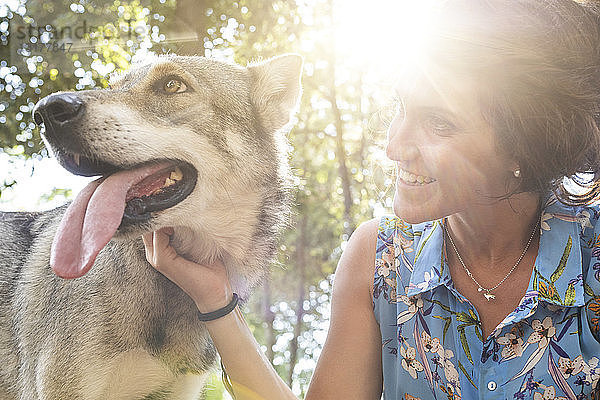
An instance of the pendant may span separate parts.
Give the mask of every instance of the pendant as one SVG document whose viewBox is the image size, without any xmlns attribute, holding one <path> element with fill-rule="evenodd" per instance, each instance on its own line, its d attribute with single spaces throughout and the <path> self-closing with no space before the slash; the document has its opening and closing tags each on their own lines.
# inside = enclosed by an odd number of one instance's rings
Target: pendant
<svg viewBox="0 0 600 400">
<path fill-rule="evenodd" d="M 496 296 L 492 294 L 488 293 L 484 293 L 484 297 L 489 301 L 495 299 Z"/>
</svg>

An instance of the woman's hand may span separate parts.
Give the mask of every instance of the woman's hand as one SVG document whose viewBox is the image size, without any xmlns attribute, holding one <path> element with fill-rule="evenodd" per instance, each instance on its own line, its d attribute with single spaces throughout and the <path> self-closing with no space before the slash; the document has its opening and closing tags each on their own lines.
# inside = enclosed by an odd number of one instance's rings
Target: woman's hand
<svg viewBox="0 0 600 400">
<path fill-rule="evenodd" d="M 238 309 L 222 317 L 206 323 L 207 329 L 220 355 L 232 383 L 236 398 L 240 400 L 275 399 L 298 400 L 278 375 L 264 355 L 243 318 L 241 313 Z M 232 292 L 224 265 L 220 262 L 209 265 L 201 265 L 181 257 L 170 243 L 170 236 L 174 234 L 173 228 L 169 227 L 144 234 L 142 238 L 145 246 L 146 258 L 152 266 L 176 284 L 194 300 L 200 312 L 205 313 L 217 310 L 228 304 L 232 298 Z"/>
<path fill-rule="evenodd" d="M 142 235 L 147 260 L 154 268 L 176 284 L 192 298 L 200 312 L 205 313 L 214 311 L 227 305 L 232 300 L 232 292 L 225 267 L 220 261 L 209 265 L 202 265 L 188 260 L 180 256 L 170 243 L 170 237 L 174 232 L 173 227 L 166 227 L 153 232 L 148 232 Z"/>
</svg>

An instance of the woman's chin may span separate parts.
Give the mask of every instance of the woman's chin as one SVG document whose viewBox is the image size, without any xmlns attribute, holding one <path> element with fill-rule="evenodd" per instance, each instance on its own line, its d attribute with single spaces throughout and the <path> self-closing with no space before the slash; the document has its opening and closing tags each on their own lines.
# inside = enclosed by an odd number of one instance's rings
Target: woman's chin
<svg viewBox="0 0 600 400">
<path fill-rule="evenodd" d="M 397 193 L 394 198 L 393 207 L 394 214 L 405 222 L 411 224 L 417 224 L 425 222 L 432 221 L 442 218 L 449 215 L 447 207 L 441 207 L 438 202 L 426 202 L 422 201 L 417 204 L 411 204 L 401 198 L 400 199 Z"/>
<path fill-rule="evenodd" d="M 393 210 L 394 214 L 405 222 L 411 224 L 416 224 L 428 221 L 432 219 L 421 207 L 412 206 L 408 206 L 405 204 L 398 204 L 401 202 L 397 201 L 397 195 L 394 199 Z"/>
</svg>

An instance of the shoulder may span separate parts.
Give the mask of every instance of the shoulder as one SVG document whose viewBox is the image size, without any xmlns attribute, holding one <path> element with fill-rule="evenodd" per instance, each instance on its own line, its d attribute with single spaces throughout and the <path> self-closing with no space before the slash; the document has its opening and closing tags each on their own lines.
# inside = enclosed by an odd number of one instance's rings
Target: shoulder
<svg viewBox="0 0 600 400">
<path fill-rule="evenodd" d="M 374 218 L 370 220 L 359 225 L 355 231 L 352 234 L 345 250 L 345 251 L 352 250 L 374 250 L 380 223 L 380 219 Z"/>
<path fill-rule="evenodd" d="M 392 247 L 394 243 L 401 239 L 397 236 L 406 237 L 413 237 L 413 227 L 397 217 L 392 215 L 385 215 L 379 218 L 374 218 L 361 224 L 352 234 L 343 252 L 338 268 L 362 268 L 366 265 L 370 266 L 370 272 L 372 272 L 375 264 L 375 258 L 380 257 L 381 249 L 387 246 Z"/>
<path fill-rule="evenodd" d="M 349 284 L 367 287 L 372 296 L 374 278 L 377 264 L 376 259 L 384 257 L 393 257 L 394 249 L 400 242 L 404 242 L 409 237 L 413 238 L 413 227 L 397 217 L 392 215 L 385 215 L 379 218 L 375 218 L 363 223 L 354 231 L 346 245 L 339 262 L 335 276 L 336 286 Z"/>
<path fill-rule="evenodd" d="M 584 301 L 588 323 L 592 335 L 600 344 L 600 224 L 598 220 L 600 216 L 600 208 L 597 205 L 593 206 L 589 206 L 578 209 L 577 216 L 577 222 L 579 226 L 581 238 L 581 244 L 583 259 L 583 281 Z"/>
<path fill-rule="evenodd" d="M 341 268 L 345 269 L 360 268 L 370 261 L 374 262 L 379 225 L 379 219 L 375 218 L 361 224 L 352 234 L 345 247 L 338 266 L 338 270 Z"/>
<path fill-rule="evenodd" d="M 556 241 L 564 241 L 565 238 L 570 237 L 575 241 L 575 236 L 579 238 L 578 242 L 584 255 L 592 246 L 597 241 L 600 228 L 600 223 L 597 222 L 600 217 L 600 207 L 596 205 L 578 206 L 568 205 L 561 203 L 552 195 L 543 207 L 541 216 L 540 225 L 542 235 L 550 234 L 544 239 Z"/>
<path fill-rule="evenodd" d="M 335 273 L 334 292 L 343 292 L 350 293 L 357 290 L 361 293 L 372 293 L 373 281 L 378 233 L 380 225 L 380 218 L 375 218 L 363 223 L 354 231 L 346 244 L 340 259 Z"/>
<path fill-rule="evenodd" d="M 579 223 L 581 231 L 582 236 L 585 237 L 588 232 L 592 231 L 596 234 L 600 229 L 600 224 L 598 221 L 600 217 L 600 205 L 590 205 L 585 207 L 580 207 L 576 209 L 576 218 Z"/>
</svg>

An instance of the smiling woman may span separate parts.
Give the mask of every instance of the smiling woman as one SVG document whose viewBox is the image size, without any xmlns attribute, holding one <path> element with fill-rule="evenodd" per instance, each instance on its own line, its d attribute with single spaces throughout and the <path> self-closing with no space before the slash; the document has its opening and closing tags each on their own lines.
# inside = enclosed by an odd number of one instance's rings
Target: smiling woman
<svg viewBox="0 0 600 400">
<path fill-rule="evenodd" d="M 434 77 L 429 73 L 423 73 L 419 76 L 411 77 L 411 89 L 404 94 L 402 89 L 397 89 L 400 96 L 398 112 L 392 121 L 388 133 L 387 157 L 397 162 L 398 176 L 394 201 L 394 212 L 407 222 L 417 223 L 432 218 L 436 219 L 459 212 L 476 205 L 488 205 L 512 190 L 518 182 L 511 174 L 519 166 L 506 154 L 498 152 L 493 128 L 482 118 L 474 86 L 470 81 L 456 77 L 440 76 Z"/>
<path fill-rule="evenodd" d="M 600 20 L 595 7 L 567 0 L 470 2 L 458 0 L 441 2 L 438 16 L 442 16 L 420 58 L 400 81 L 398 111 L 389 128 L 387 155 L 396 162 L 398 174 L 394 204 L 395 218 L 380 220 L 374 290 L 375 313 L 384 343 L 383 370 L 387 393 L 422 399 L 444 394 L 454 398 L 584 398 L 598 395 L 599 375 L 595 369 L 600 351 L 600 326 L 596 304 L 600 296 L 600 276 L 597 271 L 598 208 L 588 204 L 598 200 L 600 139 L 597 116 L 600 110 Z M 574 191 L 564 183 L 570 177 L 582 186 Z M 417 298 L 424 307 L 406 314 Z M 425 381 L 422 390 L 409 385 L 414 379 Z M 589 182 L 580 182 L 581 172 L 593 177 Z M 581 323 L 573 329 L 572 317 Z M 395 270 L 382 267 L 394 262 Z M 394 354 L 402 354 L 401 364 Z"/>
</svg>

